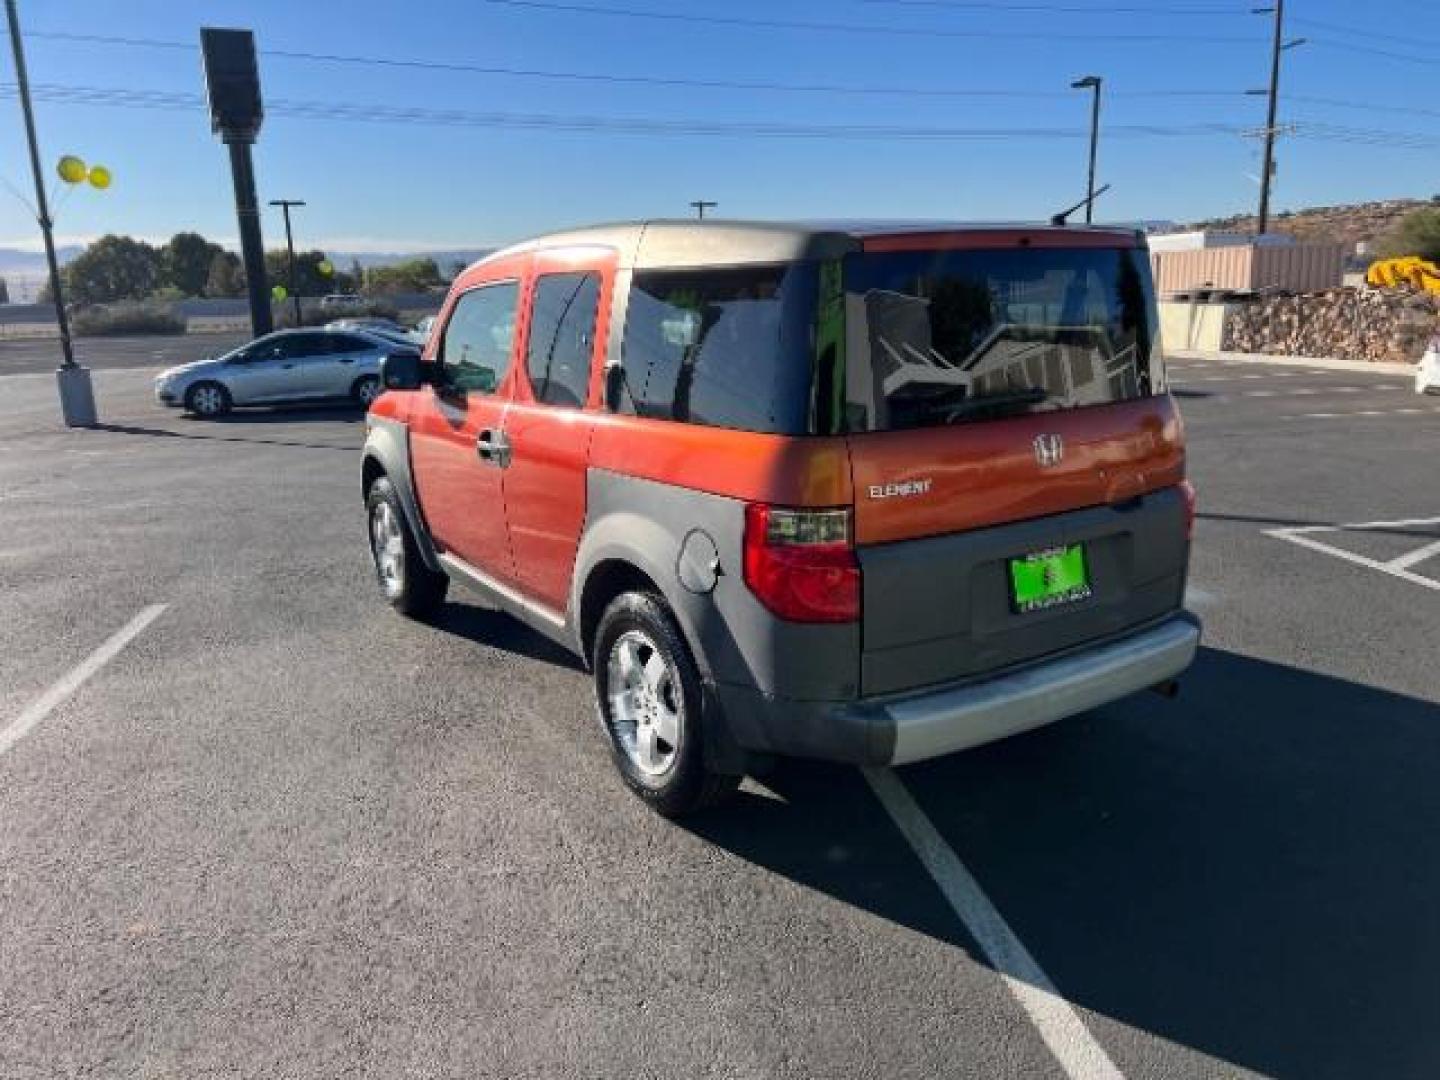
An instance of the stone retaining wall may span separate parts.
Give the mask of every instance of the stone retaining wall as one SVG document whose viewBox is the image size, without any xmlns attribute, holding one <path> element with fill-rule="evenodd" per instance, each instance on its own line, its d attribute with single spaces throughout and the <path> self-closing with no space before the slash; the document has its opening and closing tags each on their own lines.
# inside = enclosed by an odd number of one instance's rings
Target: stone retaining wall
<svg viewBox="0 0 1440 1080">
<path fill-rule="evenodd" d="M 1431 337 L 1440 331 L 1440 297 L 1399 290 L 1346 289 L 1271 298 L 1235 307 L 1226 321 L 1222 347 L 1228 351 L 1385 362 L 1417 362 Z"/>
</svg>

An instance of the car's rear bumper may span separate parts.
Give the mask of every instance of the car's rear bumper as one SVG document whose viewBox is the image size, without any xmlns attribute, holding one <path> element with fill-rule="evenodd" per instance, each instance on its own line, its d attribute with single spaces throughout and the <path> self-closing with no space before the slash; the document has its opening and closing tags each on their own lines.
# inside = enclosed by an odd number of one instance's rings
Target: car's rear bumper
<svg viewBox="0 0 1440 1080">
<path fill-rule="evenodd" d="M 1175 678 L 1192 663 L 1201 637 L 1200 621 L 1188 612 L 1180 612 L 1142 630 L 988 678 L 932 687 L 920 692 L 846 702 L 804 702 L 781 699 L 738 687 L 717 686 L 731 736 L 745 749 L 863 764 L 902 764 L 928 759 L 987 743 L 1080 713 Z"/>
</svg>

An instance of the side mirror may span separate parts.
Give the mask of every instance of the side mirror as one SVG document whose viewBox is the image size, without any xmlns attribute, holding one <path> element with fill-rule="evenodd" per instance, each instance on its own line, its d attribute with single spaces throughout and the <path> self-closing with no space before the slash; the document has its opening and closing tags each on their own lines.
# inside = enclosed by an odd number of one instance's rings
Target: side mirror
<svg viewBox="0 0 1440 1080">
<path fill-rule="evenodd" d="M 614 412 L 619 410 L 621 402 L 621 396 L 627 386 L 623 367 L 619 364 L 612 364 L 605 367 L 604 372 L 604 404 L 607 411 Z"/>
<path fill-rule="evenodd" d="M 384 389 L 406 391 L 419 389 L 426 381 L 418 352 L 404 351 L 388 354 L 381 362 L 381 381 Z"/>
</svg>

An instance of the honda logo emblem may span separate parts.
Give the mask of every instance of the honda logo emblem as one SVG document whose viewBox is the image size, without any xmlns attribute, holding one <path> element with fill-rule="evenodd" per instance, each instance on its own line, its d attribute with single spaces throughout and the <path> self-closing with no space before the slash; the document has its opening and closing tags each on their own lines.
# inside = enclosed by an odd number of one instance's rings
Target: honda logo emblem
<svg viewBox="0 0 1440 1080">
<path fill-rule="evenodd" d="M 1040 467 L 1051 467 L 1060 463 L 1064 455 L 1064 446 L 1062 437 L 1057 434 L 1042 434 L 1035 437 L 1033 444 L 1035 458 Z"/>
</svg>

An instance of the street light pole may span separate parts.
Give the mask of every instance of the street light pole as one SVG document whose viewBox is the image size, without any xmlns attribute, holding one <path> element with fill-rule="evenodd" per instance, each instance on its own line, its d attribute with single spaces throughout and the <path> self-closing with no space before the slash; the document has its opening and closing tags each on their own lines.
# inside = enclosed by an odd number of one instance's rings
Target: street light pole
<svg viewBox="0 0 1440 1080">
<path fill-rule="evenodd" d="M 688 204 L 697 211 L 697 218 L 703 220 L 705 217 L 707 209 L 712 209 L 718 206 L 718 202 L 705 200 L 694 200 Z"/>
<path fill-rule="evenodd" d="M 296 270 L 290 211 L 291 207 L 302 207 L 306 205 L 303 200 L 292 200 L 278 199 L 270 201 L 270 205 L 282 207 L 285 225 L 288 257 L 288 287 L 291 295 L 296 328 L 302 325 L 300 298 L 296 286 Z"/>
<path fill-rule="evenodd" d="M 63 359 L 57 375 L 63 415 L 67 426 L 93 426 L 96 422 L 96 412 L 88 370 L 75 362 L 53 235 L 53 226 L 45 191 L 27 72 L 15 0 L 6 0 L 6 10 L 16 72 L 18 92 L 26 129 L 29 153 L 36 194 L 36 211 L 44 242 L 51 290 L 56 312 Z"/>
<path fill-rule="evenodd" d="M 1086 217 L 1087 224 L 1093 223 L 1094 204 L 1096 200 L 1096 181 L 1103 77 L 1090 75 L 1072 82 L 1071 87 L 1075 89 L 1093 89 L 1087 192 Z"/>
</svg>

